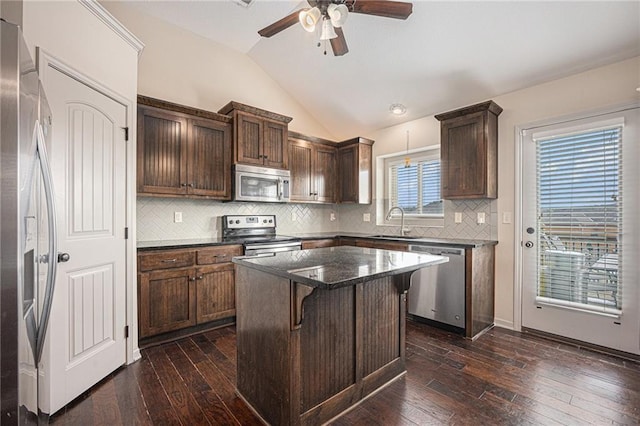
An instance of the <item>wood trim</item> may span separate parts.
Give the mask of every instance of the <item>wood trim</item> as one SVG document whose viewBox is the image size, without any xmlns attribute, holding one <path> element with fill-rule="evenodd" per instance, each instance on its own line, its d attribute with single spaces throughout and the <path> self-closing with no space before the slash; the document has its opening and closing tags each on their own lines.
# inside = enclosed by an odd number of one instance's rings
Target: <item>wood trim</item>
<svg viewBox="0 0 640 426">
<path fill-rule="evenodd" d="M 337 147 L 340 143 L 326 139 L 324 139 L 319 137 L 311 136 L 289 130 L 289 139 L 300 139 L 309 142 L 328 145 L 330 146 Z"/>
<path fill-rule="evenodd" d="M 339 147 L 342 148 L 351 145 L 357 144 L 361 144 L 371 146 L 373 145 L 375 141 L 373 140 L 362 137 L 357 137 L 355 138 L 349 139 L 338 143 Z"/>
<path fill-rule="evenodd" d="M 221 108 L 217 113 L 227 115 L 235 111 L 240 111 L 252 114 L 259 117 L 281 122 L 286 123 L 291 122 L 294 118 L 283 115 L 262 109 L 252 106 L 244 104 L 234 101 L 230 101 L 228 104 Z"/>
<path fill-rule="evenodd" d="M 493 101 L 491 100 L 485 102 L 443 113 L 433 116 L 439 121 L 443 121 L 467 115 L 479 112 L 483 112 L 488 111 L 497 116 L 504 110 Z"/>
<path fill-rule="evenodd" d="M 226 123 L 231 123 L 233 119 L 231 117 L 217 113 L 182 105 L 159 99 L 149 97 L 142 95 L 137 95 L 137 101 L 138 105 L 143 105 L 165 110 L 182 113 L 191 116 L 215 120 Z M 189 116 L 184 118 L 190 118 Z"/>
</svg>

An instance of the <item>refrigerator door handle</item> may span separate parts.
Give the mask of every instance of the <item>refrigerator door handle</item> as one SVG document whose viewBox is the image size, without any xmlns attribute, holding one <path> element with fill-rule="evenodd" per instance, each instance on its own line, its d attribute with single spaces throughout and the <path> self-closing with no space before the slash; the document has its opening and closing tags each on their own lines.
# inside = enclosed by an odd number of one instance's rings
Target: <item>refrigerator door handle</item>
<svg viewBox="0 0 640 426">
<path fill-rule="evenodd" d="M 38 326 L 36 344 L 37 347 L 35 361 L 38 366 L 42 354 L 51 308 L 56 277 L 57 267 L 56 256 L 57 258 L 57 240 L 56 213 L 53 186 L 49 161 L 46 151 L 44 134 L 40 122 L 37 125 L 37 145 L 38 157 L 41 170 L 48 215 L 49 242 L 48 247 L 48 252 L 50 261 L 47 263 L 48 271 L 41 318 Z"/>
</svg>

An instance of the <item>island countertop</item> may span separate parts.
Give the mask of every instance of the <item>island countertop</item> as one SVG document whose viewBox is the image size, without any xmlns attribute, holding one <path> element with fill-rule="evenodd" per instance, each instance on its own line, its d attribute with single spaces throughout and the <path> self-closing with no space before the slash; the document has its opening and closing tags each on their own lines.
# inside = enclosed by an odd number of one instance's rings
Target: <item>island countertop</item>
<svg viewBox="0 0 640 426">
<path fill-rule="evenodd" d="M 324 289 L 331 289 L 354 285 L 374 279 L 413 271 L 425 267 L 447 262 L 449 258 L 441 256 L 347 246 L 334 247 L 295 251 L 283 252 L 267 256 L 250 256 L 233 258 L 234 263 L 282 277 L 303 284 Z"/>
</svg>

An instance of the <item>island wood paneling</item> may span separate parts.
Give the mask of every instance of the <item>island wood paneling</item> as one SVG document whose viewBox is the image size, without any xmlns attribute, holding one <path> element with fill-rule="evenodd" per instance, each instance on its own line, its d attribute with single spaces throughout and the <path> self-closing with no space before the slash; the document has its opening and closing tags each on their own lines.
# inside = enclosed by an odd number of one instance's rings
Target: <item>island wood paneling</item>
<svg viewBox="0 0 640 426">
<path fill-rule="evenodd" d="M 355 349 L 355 285 L 331 291 L 316 291 L 304 301 L 304 326 L 300 328 L 301 383 L 302 399 L 301 403 L 302 411 L 306 411 L 355 383 L 356 374 Z"/>
<path fill-rule="evenodd" d="M 236 265 L 236 289 L 238 350 L 237 375 L 238 391 L 269 424 L 313 425 L 321 424 L 338 415 L 387 383 L 400 376 L 405 370 L 403 340 L 405 317 L 404 303 L 408 282 L 406 274 L 372 280 L 352 286 L 330 290 L 309 287 L 247 267 Z"/>
<path fill-rule="evenodd" d="M 492 326 L 494 322 L 494 285 L 495 261 L 494 246 L 486 245 L 472 249 L 467 249 L 465 254 L 466 270 L 474 273 L 466 273 L 466 295 L 467 295 L 465 335 L 470 338 L 475 338 L 483 331 Z"/>
<path fill-rule="evenodd" d="M 363 346 L 368 349 L 364 352 L 363 365 L 363 376 L 367 376 L 392 361 L 400 357 L 400 324 L 398 290 L 391 277 L 379 279 L 377 285 L 363 285 Z"/>
</svg>

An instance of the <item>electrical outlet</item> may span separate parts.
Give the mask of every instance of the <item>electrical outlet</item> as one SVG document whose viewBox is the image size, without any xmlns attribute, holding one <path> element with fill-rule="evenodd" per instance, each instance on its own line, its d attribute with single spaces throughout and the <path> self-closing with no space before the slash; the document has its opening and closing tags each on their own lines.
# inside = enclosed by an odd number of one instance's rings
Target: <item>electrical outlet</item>
<svg viewBox="0 0 640 426">
<path fill-rule="evenodd" d="M 484 224 L 485 222 L 485 213 L 483 212 L 478 212 L 477 215 L 477 223 L 480 224 Z"/>
<path fill-rule="evenodd" d="M 365 222 L 369 222 L 371 221 L 371 217 L 370 213 L 364 213 L 363 216 L 363 221 Z"/>
<path fill-rule="evenodd" d="M 295 211 L 292 211 L 291 214 L 291 221 L 295 222 L 296 220 L 297 222 L 297 216 Z"/>
<path fill-rule="evenodd" d="M 503 224 L 511 224 L 512 221 L 512 217 L 511 212 L 503 212 L 503 221 L 502 219 Z"/>
<path fill-rule="evenodd" d="M 460 212 L 455 212 L 454 215 L 454 222 L 457 223 L 462 223 L 462 213 Z"/>
<path fill-rule="evenodd" d="M 183 219 L 182 216 L 182 212 L 174 212 L 174 222 L 177 223 L 181 223 Z"/>
<path fill-rule="evenodd" d="M 334 221 L 336 220 L 336 216 L 334 212 L 331 212 L 330 215 L 330 221 Z"/>
</svg>

